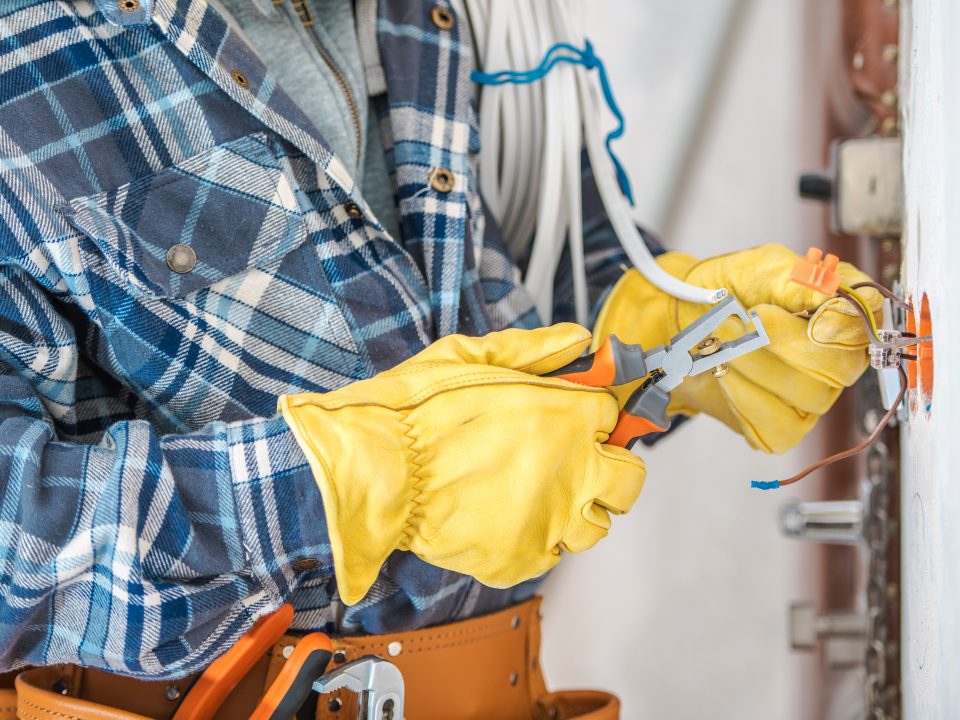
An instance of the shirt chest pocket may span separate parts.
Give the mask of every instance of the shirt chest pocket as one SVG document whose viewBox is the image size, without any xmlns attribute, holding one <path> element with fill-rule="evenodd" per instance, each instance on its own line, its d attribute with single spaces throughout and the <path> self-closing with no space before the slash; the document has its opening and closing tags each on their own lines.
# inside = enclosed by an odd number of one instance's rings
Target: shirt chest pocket
<svg viewBox="0 0 960 720">
<path fill-rule="evenodd" d="M 115 373 L 151 406 L 154 418 L 173 429 L 193 429 L 212 421 L 273 414 L 278 394 L 301 390 L 326 391 L 369 374 L 369 362 L 327 280 L 315 247 L 325 238 L 307 232 L 304 215 L 306 199 L 297 188 L 283 149 L 266 134 L 254 134 L 214 147 L 152 175 L 108 191 L 71 200 L 63 211 L 81 235 L 79 247 L 102 343 L 100 363 L 110 364 Z"/>
</svg>

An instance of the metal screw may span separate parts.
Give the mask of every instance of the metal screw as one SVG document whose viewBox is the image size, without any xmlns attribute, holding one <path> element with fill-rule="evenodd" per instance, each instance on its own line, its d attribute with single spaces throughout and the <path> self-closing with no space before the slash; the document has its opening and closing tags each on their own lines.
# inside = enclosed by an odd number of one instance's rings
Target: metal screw
<svg viewBox="0 0 960 720">
<path fill-rule="evenodd" d="M 387 652 L 391 657 L 395 657 L 401 654 L 403 647 L 401 642 L 397 641 L 393 641 L 387 645 Z"/>
<path fill-rule="evenodd" d="M 727 363 L 721 363 L 714 368 L 712 372 L 714 378 L 719 379 L 727 375 L 729 371 L 729 367 Z"/>
<path fill-rule="evenodd" d="M 58 694 L 63 695 L 68 695 L 69 691 L 69 687 L 67 683 L 63 680 L 59 680 L 51 687 L 52 691 Z"/>
<path fill-rule="evenodd" d="M 519 628 L 521 621 L 520 616 L 516 615 L 512 617 L 511 622 L 511 626 L 514 630 L 515 629 Z"/>
<path fill-rule="evenodd" d="M 382 713 L 382 720 L 394 720 L 394 710 L 395 704 L 393 699 L 387 699 L 384 703 Z"/>
<path fill-rule="evenodd" d="M 347 661 L 347 654 L 342 650 L 337 650 L 333 655 L 333 661 L 338 664 L 341 664 Z"/>
<path fill-rule="evenodd" d="M 721 347 L 721 342 L 719 338 L 715 336 L 711 336 L 701 341 L 696 347 L 696 348 L 701 356 L 708 356 L 717 352 Z"/>
<path fill-rule="evenodd" d="M 293 653 L 295 649 L 295 645 L 290 644 L 282 647 L 282 654 L 285 659 L 289 659 Z"/>
<path fill-rule="evenodd" d="M 342 701 L 338 698 L 334 697 L 329 700 L 327 705 L 328 711 L 332 712 L 336 712 L 340 710 L 342 706 Z"/>
<path fill-rule="evenodd" d="M 514 672 L 509 675 L 509 681 L 511 686 L 516 686 L 519 681 L 519 677 L 518 673 Z"/>
<path fill-rule="evenodd" d="M 171 685 L 166 687 L 165 691 L 165 695 L 166 699 L 170 701 L 174 701 L 180 698 L 181 694 L 180 688 L 175 685 Z"/>
</svg>

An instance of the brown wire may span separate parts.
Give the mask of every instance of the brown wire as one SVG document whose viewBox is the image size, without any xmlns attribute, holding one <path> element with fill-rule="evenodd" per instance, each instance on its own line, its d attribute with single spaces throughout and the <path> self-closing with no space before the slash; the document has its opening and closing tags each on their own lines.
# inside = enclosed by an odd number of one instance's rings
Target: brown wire
<svg viewBox="0 0 960 720">
<path fill-rule="evenodd" d="M 856 290 L 863 287 L 869 287 L 874 289 L 893 302 L 899 305 L 908 311 L 913 312 L 913 306 L 909 303 L 903 300 L 892 291 L 880 284 L 872 281 L 863 281 L 850 286 L 850 289 Z"/>
<path fill-rule="evenodd" d="M 838 288 L 837 293 L 840 297 L 844 298 L 849 304 L 853 306 L 864 323 L 866 327 L 867 334 L 871 344 L 881 346 L 885 344 L 874 335 L 873 328 L 867 315 L 861 304 L 853 297 L 843 289 Z"/>
<path fill-rule="evenodd" d="M 902 402 L 908 386 L 907 376 L 903 368 L 899 367 L 901 386 L 897 397 L 891 407 L 881 419 L 876 427 L 864 441 L 851 448 L 828 457 L 808 467 L 799 473 L 779 482 L 780 487 L 792 484 L 796 482 L 817 470 L 834 463 L 856 455 L 866 449 L 875 442 L 894 415 Z"/>
</svg>

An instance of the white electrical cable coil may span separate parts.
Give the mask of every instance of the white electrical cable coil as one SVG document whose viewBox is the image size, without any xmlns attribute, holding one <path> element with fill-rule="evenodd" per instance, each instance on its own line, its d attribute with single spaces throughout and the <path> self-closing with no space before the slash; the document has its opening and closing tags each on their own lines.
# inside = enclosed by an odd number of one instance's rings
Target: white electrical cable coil
<svg viewBox="0 0 960 720">
<path fill-rule="evenodd" d="M 581 151 L 585 146 L 600 197 L 611 225 L 631 263 L 657 288 L 679 299 L 700 304 L 716 303 L 728 294 L 724 289 L 701 289 L 669 275 L 655 261 L 634 222 L 628 202 L 621 191 L 599 122 L 603 106 L 595 70 L 560 62 L 537 83 L 484 86 L 480 91 L 479 108 L 481 142 L 480 187 L 490 210 L 499 224 L 511 255 L 518 260 L 529 256 L 524 281 L 544 322 L 552 322 L 554 281 L 565 243 L 569 245 L 572 265 L 576 319 L 583 325 L 588 323 L 589 311 L 582 224 Z M 561 41 L 582 49 L 586 43 L 581 29 L 582 3 L 578 0 L 453 0 L 455 9 L 471 23 L 478 69 L 488 73 L 506 70 L 528 70 L 539 66 L 549 48 Z"/>
</svg>

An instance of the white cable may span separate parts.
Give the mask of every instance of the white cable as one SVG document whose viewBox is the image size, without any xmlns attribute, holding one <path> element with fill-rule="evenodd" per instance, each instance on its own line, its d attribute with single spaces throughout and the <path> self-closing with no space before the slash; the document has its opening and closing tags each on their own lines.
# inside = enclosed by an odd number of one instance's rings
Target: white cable
<svg viewBox="0 0 960 720">
<path fill-rule="evenodd" d="M 632 219 L 630 207 L 619 186 L 614 165 L 607 152 L 599 118 L 606 107 L 601 98 L 595 71 L 561 62 L 539 82 L 525 85 L 510 84 L 480 88 L 479 109 L 481 144 L 480 185 L 490 211 L 498 221 L 511 255 L 519 261 L 528 259 L 524 282 L 545 322 L 552 320 L 553 290 L 559 261 L 565 244 L 569 245 L 572 266 L 576 317 L 581 324 L 588 323 L 589 307 L 582 229 L 581 149 L 586 147 L 600 197 L 616 235 L 633 265 L 655 286 L 674 297 L 700 304 L 714 303 L 726 296 L 726 291 L 694 287 L 670 275 L 657 264 Z M 581 0 L 453 0 L 455 9 L 471 23 L 478 68 L 486 72 L 531 69 L 539 65 L 548 49 L 559 41 L 583 48 L 582 23 L 573 20 L 582 13 Z"/>
</svg>

